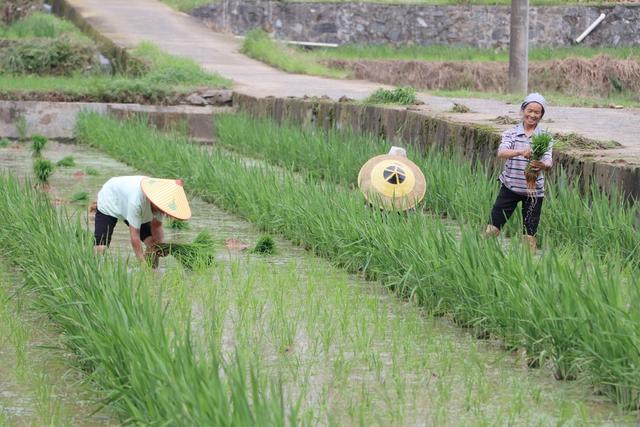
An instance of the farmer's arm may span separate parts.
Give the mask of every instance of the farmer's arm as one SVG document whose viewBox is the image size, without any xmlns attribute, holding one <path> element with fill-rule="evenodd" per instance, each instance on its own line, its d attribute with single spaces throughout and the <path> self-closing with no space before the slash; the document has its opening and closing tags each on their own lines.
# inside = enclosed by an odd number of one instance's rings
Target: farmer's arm
<svg viewBox="0 0 640 427">
<path fill-rule="evenodd" d="M 145 261 L 144 252 L 140 238 L 140 229 L 134 227 L 130 225 L 129 227 L 131 244 L 135 254 L 136 258 L 141 261 Z"/>
<path fill-rule="evenodd" d="M 507 131 L 503 134 L 501 143 L 498 148 L 497 157 L 504 160 L 519 156 L 522 156 L 528 159 L 531 155 L 531 148 L 519 149 L 515 149 L 515 141 L 512 134 Z"/>
<path fill-rule="evenodd" d="M 151 231 L 151 236 L 153 240 L 153 244 L 163 243 L 164 241 L 164 233 L 162 221 L 159 220 L 155 218 L 153 218 L 150 225 Z"/>
</svg>

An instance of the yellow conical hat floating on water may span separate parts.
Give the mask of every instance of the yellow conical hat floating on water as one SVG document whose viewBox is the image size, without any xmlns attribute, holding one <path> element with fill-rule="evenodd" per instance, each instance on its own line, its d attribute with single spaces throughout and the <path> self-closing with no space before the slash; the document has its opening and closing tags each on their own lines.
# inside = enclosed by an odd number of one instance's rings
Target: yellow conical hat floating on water
<svg viewBox="0 0 640 427">
<path fill-rule="evenodd" d="M 184 220 L 191 218 L 191 210 L 184 191 L 181 180 L 167 179 L 161 179 L 146 177 L 141 180 L 141 188 L 146 197 L 156 206 L 166 214 L 177 219 Z"/>
<path fill-rule="evenodd" d="M 381 208 L 387 209 L 404 210 L 410 209 L 423 199 L 426 189 L 426 183 L 423 172 L 412 162 L 405 157 L 393 155 L 379 155 L 368 160 L 361 168 L 358 177 L 358 185 L 368 202 Z"/>
</svg>

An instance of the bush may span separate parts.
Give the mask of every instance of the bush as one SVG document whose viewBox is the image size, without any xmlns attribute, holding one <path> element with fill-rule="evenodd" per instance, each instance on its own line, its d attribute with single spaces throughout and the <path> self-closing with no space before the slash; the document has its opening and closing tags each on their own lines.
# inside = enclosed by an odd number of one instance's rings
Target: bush
<svg viewBox="0 0 640 427">
<path fill-rule="evenodd" d="M 74 156 L 66 156 L 60 160 L 56 163 L 57 166 L 64 167 L 71 167 L 75 166 L 75 161 L 73 157 Z"/>
<path fill-rule="evenodd" d="M 401 87 L 391 90 L 381 88 L 377 90 L 365 100 L 366 103 L 377 104 L 395 104 L 408 105 L 415 104 L 417 100 L 415 88 L 408 87 Z"/>
<path fill-rule="evenodd" d="M 89 44 L 71 40 L 67 37 L 52 39 L 35 39 L 17 40 L 0 48 L 0 72 L 11 74 L 65 75 L 72 75 L 79 72 L 85 72 L 89 70 L 98 70 L 95 49 Z"/>
</svg>

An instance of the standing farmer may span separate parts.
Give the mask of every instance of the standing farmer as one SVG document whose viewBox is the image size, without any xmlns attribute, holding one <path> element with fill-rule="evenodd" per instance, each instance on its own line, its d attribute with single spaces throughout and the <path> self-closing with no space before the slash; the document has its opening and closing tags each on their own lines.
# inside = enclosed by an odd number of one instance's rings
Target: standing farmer
<svg viewBox="0 0 640 427">
<path fill-rule="evenodd" d="M 163 235 L 162 218 L 164 214 L 180 220 L 185 220 L 191 217 L 191 212 L 181 180 L 159 179 L 142 176 L 122 176 L 109 179 L 103 186 L 98 195 L 95 222 L 95 252 L 102 253 L 109 246 L 115 226 L 118 220 L 122 220 L 129 227 L 130 241 L 136 257 L 139 261 L 145 261 L 145 255 L 150 257 L 153 267 L 157 265 L 159 253 L 154 248 L 155 244 L 163 243 Z M 146 252 L 142 246 L 143 241 L 146 247 Z"/>
<path fill-rule="evenodd" d="M 518 203 L 522 203 L 522 209 L 524 236 L 532 249 L 536 249 L 536 234 L 540 218 L 542 205 L 544 198 L 544 173 L 538 173 L 534 188 L 528 188 L 525 173 L 525 169 L 529 163 L 532 171 L 536 173 L 549 170 L 552 165 L 552 149 L 549 147 L 540 160 L 532 160 L 531 137 L 542 132 L 538 125 L 545 112 L 545 98 L 538 93 L 530 93 L 521 105 L 522 123 L 513 128 L 504 132 L 502 138 L 497 155 L 500 159 L 506 160 L 503 170 L 499 177 L 501 184 L 500 190 L 491 212 L 491 222 L 486 229 L 486 234 L 496 236 L 513 213 Z"/>
</svg>

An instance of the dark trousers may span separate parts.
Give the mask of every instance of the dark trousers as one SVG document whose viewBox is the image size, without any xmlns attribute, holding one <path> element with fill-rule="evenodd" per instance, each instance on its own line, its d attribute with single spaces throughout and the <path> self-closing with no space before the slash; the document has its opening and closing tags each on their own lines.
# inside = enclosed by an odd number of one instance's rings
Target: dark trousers
<svg viewBox="0 0 640 427">
<path fill-rule="evenodd" d="M 95 245 L 104 245 L 109 246 L 112 238 L 114 228 L 118 220 L 117 218 L 105 214 L 98 210 L 96 210 L 94 235 Z M 147 237 L 151 236 L 151 229 L 150 222 L 142 223 L 140 230 L 140 238 L 143 242 Z M 128 223 L 125 219 L 124 223 L 128 226 Z"/>
<path fill-rule="evenodd" d="M 533 197 L 516 193 L 502 185 L 491 212 L 491 224 L 499 229 L 501 229 L 511 216 L 515 210 L 520 201 L 522 204 L 523 230 L 525 234 L 533 236 L 536 234 L 542 209 L 543 197 Z"/>
</svg>

